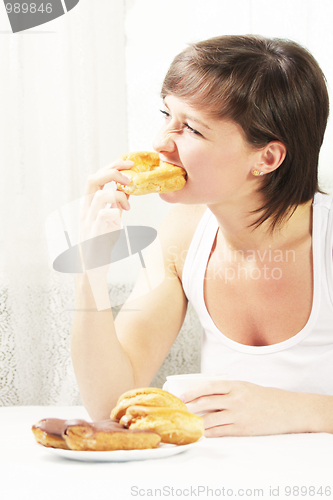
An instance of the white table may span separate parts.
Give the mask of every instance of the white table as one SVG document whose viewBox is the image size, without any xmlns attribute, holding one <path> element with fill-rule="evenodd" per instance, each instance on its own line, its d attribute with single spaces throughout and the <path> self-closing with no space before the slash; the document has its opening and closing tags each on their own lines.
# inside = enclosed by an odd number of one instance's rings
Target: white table
<svg viewBox="0 0 333 500">
<path fill-rule="evenodd" d="M 0 500 L 86 500 L 116 500 L 142 498 L 251 498 L 292 498 L 333 499 L 333 434 L 304 434 L 258 437 L 205 439 L 187 451 L 171 457 L 145 461 L 98 463 L 72 461 L 55 456 L 35 442 L 31 429 L 32 424 L 43 418 L 89 418 L 83 407 L 2 407 L 0 411 Z M 293 488 L 288 496 L 288 487 Z"/>
</svg>

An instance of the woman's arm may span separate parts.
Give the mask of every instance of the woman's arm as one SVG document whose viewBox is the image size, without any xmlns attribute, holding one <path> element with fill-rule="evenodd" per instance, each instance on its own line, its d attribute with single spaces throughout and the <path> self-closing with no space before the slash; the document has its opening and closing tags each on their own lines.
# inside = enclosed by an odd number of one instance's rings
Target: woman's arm
<svg viewBox="0 0 333 500">
<path fill-rule="evenodd" d="M 305 393 L 291 392 L 279 389 L 259 386 L 251 383 L 235 381 L 212 381 L 186 393 L 182 398 L 191 412 L 196 413 L 209 412 L 203 415 L 206 437 L 265 435 L 291 433 L 322 432 L 333 433 L 333 396 Z"/>
<path fill-rule="evenodd" d="M 144 257 L 152 275 L 164 273 L 164 278 L 159 286 L 146 293 L 146 282 L 142 273 L 134 290 L 139 298 L 127 301 L 118 315 L 115 327 L 111 309 L 97 310 L 87 274 L 80 275 L 77 279 L 76 308 L 73 326 L 71 347 L 73 364 L 83 403 L 93 420 L 109 418 L 110 412 L 122 392 L 136 387 L 149 385 L 152 379 L 171 347 L 182 325 L 186 312 L 187 302 L 179 279 L 176 274 L 174 262 L 168 249 L 173 240 L 175 232 L 179 226 L 178 209 L 176 215 L 172 210 L 162 225 L 158 235 L 162 248 L 163 260 L 153 252 Z M 99 278 L 99 285 L 107 293 L 106 273 L 102 269 Z M 92 216 L 87 213 L 85 217 L 87 221 Z"/>
</svg>

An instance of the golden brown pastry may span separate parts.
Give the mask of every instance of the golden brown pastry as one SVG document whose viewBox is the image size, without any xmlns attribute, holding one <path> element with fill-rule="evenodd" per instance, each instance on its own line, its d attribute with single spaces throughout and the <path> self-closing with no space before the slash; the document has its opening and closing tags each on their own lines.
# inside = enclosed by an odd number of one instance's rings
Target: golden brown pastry
<svg viewBox="0 0 333 500">
<path fill-rule="evenodd" d="M 132 430 L 151 430 L 157 432 L 161 437 L 161 442 L 179 445 L 183 445 L 195 442 L 204 434 L 204 424 L 202 418 L 187 411 L 156 407 L 136 406 L 130 406 L 127 410 L 125 415 L 121 418 L 120 423 Z"/>
<path fill-rule="evenodd" d="M 152 193 L 165 193 L 182 189 L 186 182 L 186 171 L 182 168 L 160 160 L 158 153 L 141 151 L 143 152 L 134 152 L 121 156 L 121 160 L 130 160 L 136 163 L 131 169 L 121 171 L 123 175 L 127 176 L 131 181 L 129 185 L 123 185 L 117 182 L 117 188 L 129 195 L 142 195 Z"/>
<path fill-rule="evenodd" d="M 40 444 L 44 446 L 49 447 L 83 451 L 104 451 L 123 450 L 155 448 L 159 445 L 161 438 L 157 433 L 143 430 L 135 431 L 126 429 L 117 421 L 109 419 L 102 421 L 91 423 L 81 420 L 44 419 L 31 427 L 36 440 Z"/>
<path fill-rule="evenodd" d="M 128 407 L 136 405 L 144 406 L 163 407 L 183 410 L 187 411 L 186 405 L 178 398 L 170 393 L 159 388 L 147 387 L 149 388 L 141 388 L 128 391 L 121 395 L 118 400 L 115 408 L 111 412 L 110 419 L 120 419 L 125 414 Z"/>
<path fill-rule="evenodd" d="M 64 435 L 66 443 L 70 449 L 80 451 L 106 451 L 123 450 L 146 449 L 155 448 L 159 445 L 161 438 L 158 433 L 142 430 L 135 431 L 126 429 L 116 421 L 108 420 L 92 423 L 69 422 Z"/>
</svg>

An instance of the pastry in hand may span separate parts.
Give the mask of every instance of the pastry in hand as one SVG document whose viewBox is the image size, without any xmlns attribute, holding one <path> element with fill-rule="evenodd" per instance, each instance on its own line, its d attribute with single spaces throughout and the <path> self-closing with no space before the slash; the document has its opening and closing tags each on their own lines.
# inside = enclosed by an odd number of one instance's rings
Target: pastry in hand
<svg viewBox="0 0 333 500">
<path fill-rule="evenodd" d="M 125 186 L 117 182 L 117 189 L 129 195 L 142 195 L 152 193 L 165 193 L 179 190 L 183 188 L 186 182 L 186 171 L 182 168 L 169 163 L 164 162 L 160 160 L 158 153 L 142 151 L 140 152 L 134 152 L 121 156 L 121 159 L 125 161 L 129 160 L 135 163 L 132 168 L 120 171 L 122 174 L 130 179 L 130 184 Z"/>
</svg>

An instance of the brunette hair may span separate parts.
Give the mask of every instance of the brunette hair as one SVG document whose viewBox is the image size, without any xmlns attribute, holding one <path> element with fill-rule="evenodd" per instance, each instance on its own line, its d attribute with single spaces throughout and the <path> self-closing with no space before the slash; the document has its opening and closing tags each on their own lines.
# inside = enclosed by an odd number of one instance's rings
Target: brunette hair
<svg viewBox="0 0 333 500">
<path fill-rule="evenodd" d="M 256 211 L 261 214 L 255 225 L 256 227 L 269 218 L 273 228 L 287 216 L 291 215 L 298 205 L 310 201 L 318 189 L 318 158 L 328 118 L 329 106 L 328 94 L 324 75 L 314 57 L 304 48 L 290 40 L 270 39 L 259 36 L 248 35 L 246 36 L 223 36 L 192 44 L 177 56 L 172 63 L 163 83 L 161 94 L 163 98 L 170 94 L 186 100 L 188 104 L 192 105 L 216 118 L 226 118 L 232 120 L 241 126 L 249 144 L 256 148 L 260 148 L 275 140 L 283 142 L 287 150 L 286 158 L 279 168 L 263 177 L 259 189 L 264 195 L 265 204 Z"/>
</svg>

